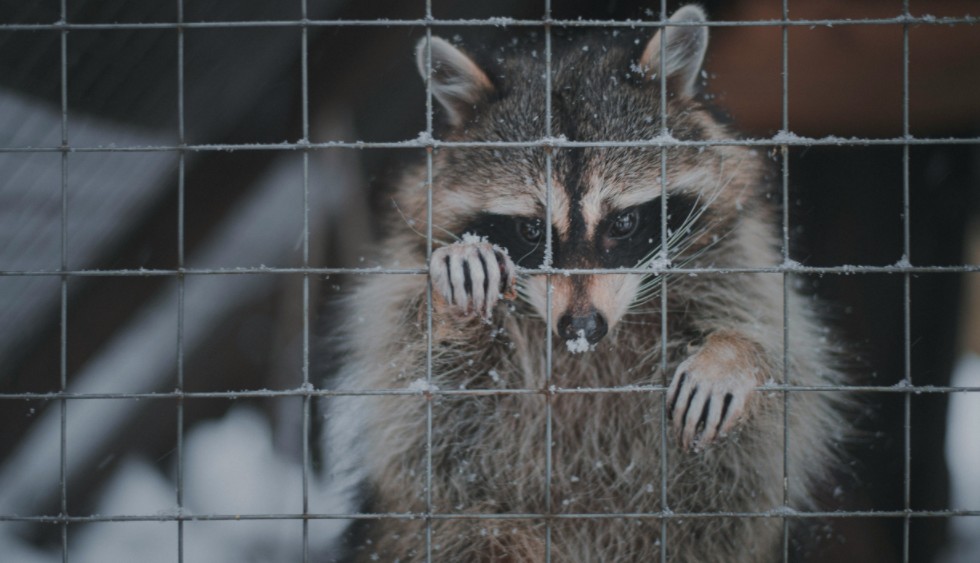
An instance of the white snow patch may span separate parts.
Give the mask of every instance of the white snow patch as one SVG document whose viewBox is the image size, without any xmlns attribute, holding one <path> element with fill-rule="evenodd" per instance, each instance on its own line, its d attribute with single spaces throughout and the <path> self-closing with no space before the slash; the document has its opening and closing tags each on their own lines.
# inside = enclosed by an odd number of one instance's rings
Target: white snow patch
<svg viewBox="0 0 980 563">
<path fill-rule="evenodd" d="M 430 392 L 437 391 L 439 388 L 434 383 L 430 384 L 423 378 L 418 378 L 410 383 L 407 387 L 407 390 L 420 393 Z"/>
<path fill-rule="evenodd" d="M 665 133 L 663 133 L 648 139 L 647 140 L 654 143 L 670 144 L 678 141 L 674 136 L 673 138 L 672 132 L 668 131 Z"/>
<path fill-rule="evenodd" d="M 508 17 L 501 17 L 492 17 L 487 19 L 486 22 L 491 25 L 499 27 L 502 27 L 510 25 L 514 23 L 514 18 Z"/>
<path fill-rule="evenodd" d="M 855 137 L 847 138 L 834 135 L 829 135 L 824 137 L 820 138 L 820 141 L 828 143 L 835 143 L 838 147 L 853 142 L 857 139 Z"/>
<path fill-rule="evenodd" d="M 671 262 L 669 258 L 660 256 L 651 261 L 648 266 L 652 270 L 657 271 L 666 270 L 671 266 Z"/>
<path fill-rule="evenodd" d="M 796 134 L 790 131 L 781 130 L 771 138 L 776 143 L 792 143 L 801 140 L 802 138 Z"/>
<path fill-rule="evenodd" d="M 500 383 L 501 382 L 501 378 L 498 372 L 494 369 L 490 369 L 488 372 L 488 376 L 496 383 Z"/>
<path fill-rule="evenodd" d="M 548 136 L 542 138 L 542 141 L 546 144 L 559 144 L 564 143 L 568 141 L 567 137 L 563 134 L 559 134 L 561 135 L 548 137 Z"/>
<path fill-rule="evenodd" d="M 486 237 L 477 235 L 473 233 L 464 233 L 461 238 L 461 242 L 467 244 L 475 244 L 484 243 L 488 242 Z"/>
<path fill-rule="evenodd" d="M 593 347 L 588 341 L 585 336 L 585 331 L 580 329 L 578 332 L 578 338 L 576 339 L 566 340 L 566 346 L 570 353 L 581 353 L 593 350 Z"/>
</svg>

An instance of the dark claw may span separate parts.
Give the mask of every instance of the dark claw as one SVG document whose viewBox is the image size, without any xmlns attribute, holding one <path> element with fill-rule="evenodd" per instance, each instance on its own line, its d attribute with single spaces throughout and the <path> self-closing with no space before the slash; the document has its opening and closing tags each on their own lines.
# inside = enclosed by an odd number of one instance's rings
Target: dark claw
<svg viewBox="0 0 980 563">
<path fill-rule="evenodd" d="M 508 276 L 506 265 L 506 257 L 499 251 L 494 249 L 494 254 L 497 260 L 500 273 L 500 290 L 501 294 L 506 294 L 507 290 Z"/>
<path fill-rule="evenodd" d="M 720 433 L 720 430 L 725 421 L 731 404 L 733 400 L 733 395 L 730 393 L 726 393 L 723 404 L 722 411 L 718 424 L 716 430 L 715 428 L 716 433 Z"/>
<path fill-rule="evenodd" d="M 478 253 L 477 256 L 479 260 L 484 273 L 483 284 L 483 294 L 485 299 L 489 299 L 489 274 L 488 270 L 487 265 L 483 257 L 482 253 Z"/>
<path fill-rule="evenodd" d="M 702 412 L 699 418 L 697 423 L 695 435 L 698 436 L 703 432 L 708 416 L 711 403 L 711 398 L 709 397 L 706 401 Z"/>
<path fill-rule="evenodd" d="M 472 295 L 472 281 L 469 266 L 469 261 L 463 260 L 462 266 L 464 279 L 464 290 L 467 295 Z"/>
<path fill-rule="evenodd" d="M 450 302 L 455 303 L 454 287 L 452 283 L 452 279 L 450 261 L 450 257 L 447 253 L 444 260 L 446 268 L 447 279 L 449 280 L 450 294 Z"/>
<path fill-rule="evenodd" d="M 672 418 L 673 413 L 676 406 L 677 399 L 684 384 L 687 375 L 686 371 L 680 374 L 680 380 L 677 386 L 676 391 L 668 407 L 668 418 Z"/>
<path fill-rule="evenodd" d="M 681 424 L 680 425 L 681 429 L 686 428 L 686 420 L 689 414 L 690 407 L 698 391 L 698 386 L 696 385 L 693 390 L 689 398 L 684 412 L 682 416 Z"/>
</svg>

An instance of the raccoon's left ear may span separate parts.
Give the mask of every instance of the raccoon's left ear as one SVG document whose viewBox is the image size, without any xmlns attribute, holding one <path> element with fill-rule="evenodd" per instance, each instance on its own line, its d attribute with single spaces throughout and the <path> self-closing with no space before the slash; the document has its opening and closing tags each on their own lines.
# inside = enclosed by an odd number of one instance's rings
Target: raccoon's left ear
<svg viewBox="0 0 980 563">
<path fill-rule="evenodd" d="M 472 59 L 450 43 L 434 35 L 431 39 L 431 89 L 434 97 L 446 109 L 451 126 L 461 125 L 472 112 L 473 106 L 493 92 L 493 86 L 487 75 Z M 416 45 L 416 60 L 419 71 L 423 79 L 428 77 L 427 60 L 427 39 L 423 38 Z"/>
<path fill-rule="evenodd" d="M 667 26 L 658 31 L 648 43 L 638 63 L 650 80 L 659 80 L 662 59 L 663 71 L 668 81 L 677 86 L 681 95 L 689 97 L 695 93 L 698 75 L 704 59 L 708 42 L 708 26 Z M 706 21 L 705 14 L 701 8 L 695 5 L 686 5 L 674 13 L 669 19 L 669 23 L 691 22 L 702 23 Z M 662 42 L 665 56 L 661 54 Z M 666 34 L 662 40 L 661 33 Z"/>
</svg>

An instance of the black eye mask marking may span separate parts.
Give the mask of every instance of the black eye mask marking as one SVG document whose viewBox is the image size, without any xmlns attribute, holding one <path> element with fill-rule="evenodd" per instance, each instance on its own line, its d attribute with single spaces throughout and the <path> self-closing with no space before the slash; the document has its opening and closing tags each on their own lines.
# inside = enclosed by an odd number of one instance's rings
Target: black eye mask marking
<svg viewBox="0 0 980 563">
<path fill-rule="evenodd" d="M 661 227 L 662 205 L 660 197 L 640 205 L 610 213 L 597 226 L 595 233 L 595 247 L 599 262 L 604 268 L 635 267 L 661 247 Z M 668 195 L 667 203 L 668 209 L 667 229 L 670 238 L 681 229 L 688 227 L 687 223 L 692 219 L 697 203 L 697 198 L 684 194 Z M 636 226 L 628 236 L 618 236 L 617 222 L 621 216 L 636 211 Z M 703 216 L 699 222 L 707 219 Z"/>
<path fill-rule="evenodd" d="M 610 213 L 598 224 L 592 241 L 585 243 L 572 243 L 568 251 L 576 254 L 589 247 L 593 248 L 595 259 L 588 261 L 602 268 L 636 267 L 661 246 L 661 201 L 659 197 L 640 205 Z M 540 267 L 544 261 L 545 239 L 543 227 L 539 222 L 540 239 L 536 241 L 528 240 L 528 226 L 539 219 L 484 213 L 475 216 L 458 234 L 471 234 L 485 238 L 490 242 L 506 249 L 516 265 L 527 268 Z M 698 205 L 697 197 L 682 194 L 668 196 L 668 236 L 675 236 L 682 228 L 688 228 Z M 553 229 L 552 241 L 555 266 L 563 267 L 561 243 Z M 635 227 L 623 237 L 621 215 L 634 213 Z M 702 216 L 698 222 L 710 220 L 708 216 Z"/>
</svg>

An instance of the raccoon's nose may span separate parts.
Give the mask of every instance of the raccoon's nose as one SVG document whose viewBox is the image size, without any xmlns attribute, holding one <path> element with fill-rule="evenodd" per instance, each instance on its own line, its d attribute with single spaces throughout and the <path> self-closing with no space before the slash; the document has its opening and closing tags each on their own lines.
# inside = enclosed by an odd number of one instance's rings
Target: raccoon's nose
<svg viewBox="0 0 980 563">
<path fill-rule="evenodd" d="M 581 316 L 575 316 L 566 313 L 560 319 L 558 323 L 558 332 L 560 337 L 566 340 L 575 340 L 583 335 L 589 344 L 595 344 L 606 335 L 608 328 L 607 322 L 602 314 L 594 309 Z"/>
</svg>

